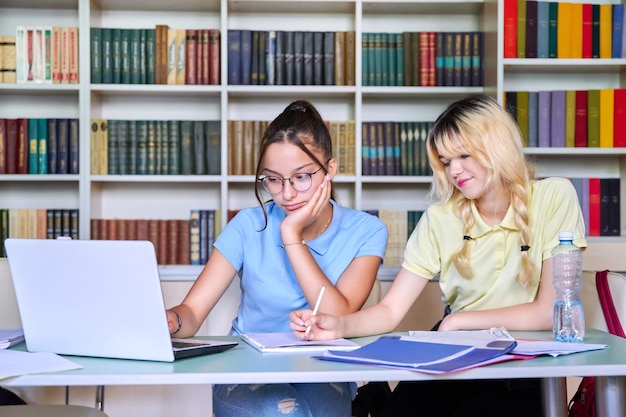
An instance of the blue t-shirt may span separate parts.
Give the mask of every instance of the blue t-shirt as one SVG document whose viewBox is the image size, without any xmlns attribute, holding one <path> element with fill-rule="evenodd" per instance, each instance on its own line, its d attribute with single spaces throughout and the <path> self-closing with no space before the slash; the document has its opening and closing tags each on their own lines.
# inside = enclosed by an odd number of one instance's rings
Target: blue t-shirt
<svg viewBox="0 0 626 417">
<path fill-rule="evenodd" d="M 214 245 L 238 272 L 241 279 L 241 298 L 237 316 L 233 321 L 232 334 L 238 334 L 248 332 L 290 332 L 288 315 L 293 310 L 310 308 L 295 276 L 285 251 L 281 246 L 280 224 L 285 217 L 285 213 L 272 202 L 267 205 L 268 221 L 267 229 L 259 231 L 265 223 L 261 207 L 242 209 L 227 225 L 217 239 Z M 384 223 L 376 217 L 358 210 L 342 207 L 331 200 L 334 209 L 331 223 L 323 234 L 306 243 L 317 263 L 332 284 L 336 284 L 341 275 L 353 259 L 360 256 L 377 256 L 383 259 L 387 242 L 388 232 Z"/>
</svg>

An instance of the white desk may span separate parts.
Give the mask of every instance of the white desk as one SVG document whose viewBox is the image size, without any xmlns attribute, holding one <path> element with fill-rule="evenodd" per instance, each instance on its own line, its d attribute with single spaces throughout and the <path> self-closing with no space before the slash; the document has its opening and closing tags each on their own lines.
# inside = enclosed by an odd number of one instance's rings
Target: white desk
<svg viewBox="0 0 626 417">
<path fill-rule="evenodd" d="M 567 404 L 565 382 L 566 376 L 597 376 L 596 393 L 599 417 L 623 417 L 626 413 L 625 400 L 622 396 L 626 373 L 626 340 L 590 328 L 585 339 L 590 343 L 604 343 L 608 345 L 607 349 L 556 357 L 542 357 L 531 360 L 506 362 L 445 375 L 430 375 L 416 372 L 317 360 L 310 357 L 308 353 L 262 354 L 243 342 L 235 348 L 220 354 L 181 360 L 174 363 L 165 363 L 79 357 L 67 357 L 82 365 L 85 369 L 52 373 L 25 375 L 4 380 L 1 384 L 9 387 L 28 386 L 88 386 L 176 384 L 220 384 L 243 383 L 375 381 L 457 379 L 466 380 L 504 378 L 544 378 L 545 416 L 556 417 L 567 417 Z M 551 332 L 513 332 L 514 337 L 551 340 Z M 375 337 L 356 339 L 362 344 L 372 341 Z"/>
</svg>

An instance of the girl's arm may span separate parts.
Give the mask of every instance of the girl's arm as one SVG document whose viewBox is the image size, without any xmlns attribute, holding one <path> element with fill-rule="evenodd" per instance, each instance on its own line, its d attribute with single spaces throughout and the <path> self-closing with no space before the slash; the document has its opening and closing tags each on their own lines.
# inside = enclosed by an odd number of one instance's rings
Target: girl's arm
<svg viewBox="0 0 626 417">
<path fill-rule="evenodd" d="M 439 330 L 461 330 L 484 329 L 502 326 L 510 330 L 547 330 L 552 329 L 552 316 L 555 292 L 552 282 L 552 258 L 543 260 L 538 293 L 535 301 L 502 308 L 478 311 L 469 311 L 454 313 L 446 317 L 441 324 Z"/>
<path fill-rule="evenodd" d="M 290 313 L 291 321 L 290 326 L 298 337 L 303 337 L 307 326 L 312 325 L 312 329 L 307 338 L 312 339 L 330 339 L 344 337 L 354 337 L 385 333 L 393 331 L 404 317 L 427 284 L 428 280 L 401 268 L 383 299 L 377 304 L 351 314 L 340 316 L 319 313 L 315 316 L 311 316 L 311 310 L 301 310 Z"/>
<path fill-rule="evenodd" d="M 235 276 L 237 272 L 221 253 L 218 249 L 214 248 L 208 262 L 205 266 L 181 304 L 168 310 L 167 314 L 169 329 L 173 336 L 181 338 L 189 337 L 195 335 L 199 329 L 202 323 L 228 288 Z M 182 325 L 178 330 L 179 324 L 178 316 Z"/>
</svg>

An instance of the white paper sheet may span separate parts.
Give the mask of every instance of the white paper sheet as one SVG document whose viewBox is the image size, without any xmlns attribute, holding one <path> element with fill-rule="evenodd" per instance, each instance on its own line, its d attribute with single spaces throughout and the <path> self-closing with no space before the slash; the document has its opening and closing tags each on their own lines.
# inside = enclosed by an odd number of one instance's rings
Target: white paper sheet
<svg viewBox="0 0 626 417">
<path fill-rule="evenodd" d="M 0 380 L 11 377 L 28 374 L 50 372 L 55 372 L 67 370 L 80 369 L 84 367 L 53 353 L 45 352 L 38 352 L 34 353 L 7 349 L 2 349 L 0 352 Z"/>
</svg>

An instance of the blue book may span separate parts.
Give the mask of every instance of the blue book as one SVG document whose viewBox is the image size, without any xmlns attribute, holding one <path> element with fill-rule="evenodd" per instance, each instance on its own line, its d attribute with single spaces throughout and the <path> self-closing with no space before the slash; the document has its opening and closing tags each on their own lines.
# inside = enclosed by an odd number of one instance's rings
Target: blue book
<svg viewBox="0 0 626 417">
<path fill-rule="evenodd" d="M 30 118 L 28 121 L 28 150 L 29 148 L 28 157 L 28 174 L 39 174 L 38 155 L 38 120 L 34 118 Z"/>
<path fill-rule="evenodd" d="M 535 91 L 530 91 L 528 94 L 528 147 L 538 147 L 538 103 L 539 93 Z"/>
<path fill-rule="evenodd" d="M 622 58 L 623 31 L 624 7 L 624 4 L 613 4 L 612 7 L 612 58 Z"/>
<path fill-rule="evenodd" d="M 549 2 L 545 1 L 539 1 L 537 4 L 537 58 L 549 58 Z"/>
<path fill-rule="evenodd" d="M 241 85 L 252 85 L 252 61 L 253 57 L 252 38 L 252 30 L 241 30 L 240 56 L 241 74 Z"/>
<path fill-rule="evenodd" d="M 538 122 L 537 120 L 538 127 L 538 147 L 551 147 L 550 133 L 551 113 L 551 91 L 538 91 Z"/>
<path fill-rule="evenodd" d="M 566 94 L 565 90 L 556 90 L 551 92 L 551 130 L 550 128 L 551 136 L 551 147 L 565 147 L 565 110 Z"/>
<path fill-rule="evenodd" d="M 354 363 L 403 369 L 435 374 L 453 372 L 478 366 L 500 360 L 509 360 L 515 358 L 508 355 L 518 344 L 511 336 L 503 337 L 492 335 L 488 329 L 484 331 L 446 332 L 442 334 L 427 335 L 426 339 L 419 336 L 403 336 L 387 335 L 359 348 L 347 352 L 334 350 L 330 350 L 321 356 L 315 358 L 332 361 Z M 438 336 L 448 337 L 449 342 L 436 342 Z M 419 333 L 442 333 L 440 332 L 415 332 Z M 453 340 L 457 334 L 457 340 Z M 436 339 L 431 340 L 431 336 Z"/>
<path fill-rule="evenodd" d="M 228 62 L 228 85 L 242 85 L 241 66 L 241 30 L 234 30 L 230 29 L 227 34 L 228 56 L 227 54 Z"/>
</svg>

